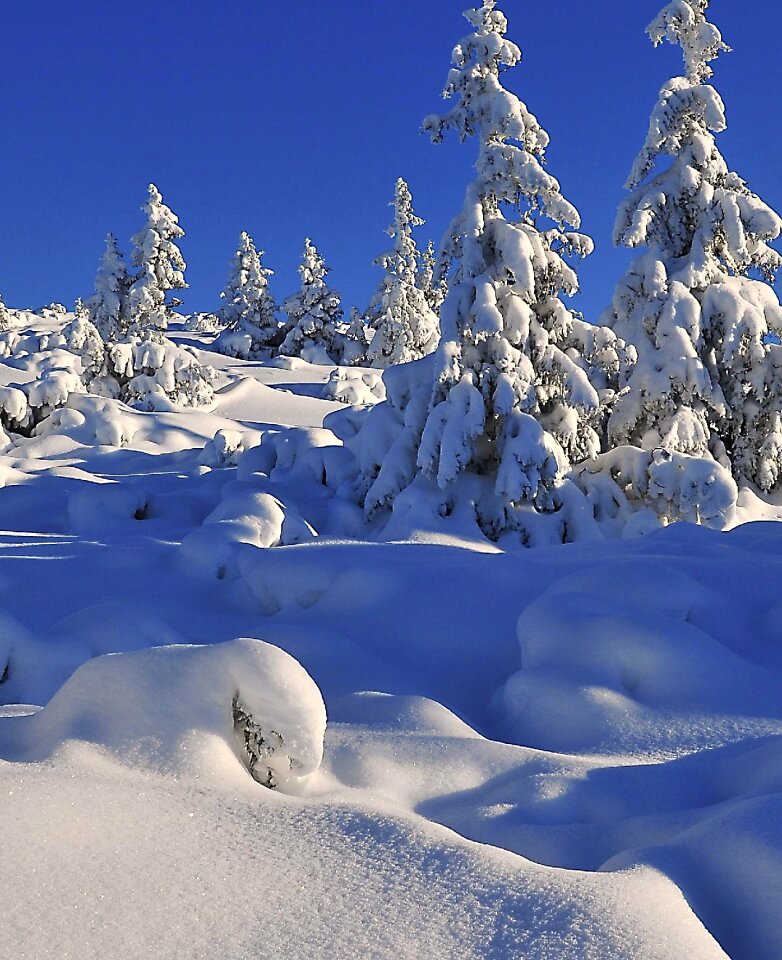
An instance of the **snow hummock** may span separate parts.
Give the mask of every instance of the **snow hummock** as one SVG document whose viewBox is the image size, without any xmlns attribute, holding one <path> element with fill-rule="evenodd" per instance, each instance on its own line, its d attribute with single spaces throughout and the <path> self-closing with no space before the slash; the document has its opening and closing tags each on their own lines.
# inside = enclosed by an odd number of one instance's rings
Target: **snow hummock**
<svg viewBox="0 0 782 960">
<path fill-rule="evenodd" d="M 294 784 L 316 771 L 321 762 L 326 721 L 325 707 L 316 685 L 296 661 L 277 647 L 255 640 L 237 640 L 212 646 L 167 646 L 133 653 L 111 654 L 86 661 L 55 695 L 44 709 L 27 717 L 8 718 L 0 723 L 0 742 L 5 756 L 39 761 L 55 753 L 65 742 L 76 740 L 100 746 L 122 760 L 129 757 L 132 767 L 160 771 L 182 777 L 224 776 L 228 753 L 234 753 L 258 782 L 276 786 Z M 251 729 L 254 739 L 245 735 Z"/>
</svg>

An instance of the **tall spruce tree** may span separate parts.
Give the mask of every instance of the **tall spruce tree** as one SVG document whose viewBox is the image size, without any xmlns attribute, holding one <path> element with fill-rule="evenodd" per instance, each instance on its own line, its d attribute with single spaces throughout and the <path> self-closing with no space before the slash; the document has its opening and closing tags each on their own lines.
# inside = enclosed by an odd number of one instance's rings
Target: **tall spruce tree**
<svg viewBox="0 0 782 960">
<path fill-rule="evenodd" d="M 750 478 L 765 490 L 779 483 L 782 472 L 782 354 L 776 339 L 782 331 L 782 310 L 770 283 L 782 260 L 769 244 L 781 234 L 782 220 L 726 165 L 714 137 L 726 128 L 725 109 L 718 92 L 707 82 L 713 73 L 710 63 L 727 49 L 717 28 L 705 18 L 710 0 L 672 0 L 647 28 L 655 46 L 666 40 L 682 48 L 685 71 L 664 84 L 650 121 L 649 134 L 628 178 L 629 195 L 619 208 L 614 241 L 629 248 L 647 247 L 616 287 L 612 305 L 601 320 L 638 348 L 637 363 L 623 371 L 624 393 L 612 412 L 609 427 L 611 442 L 716 458 L 732 466 L 735 478 Z"/>
<path fill-rule="evenodd" d="M 425 222 L 414 214 L 410 190 L 404 179 L 398 178 L 395 189 L 394 208 L 394 223 L 387 231 L 394 242 L 393 249 L 377 258 L 376 263 L 384 269 L 384 276 L 368 310 L 368 322 L 373 333 L 367 356 L 371 366 L 384 367 L 417 359 L 433 351 L 437 344 L 439 329 L 438 318 L 431 309 L 424 292 L 417 286 L 420 256 L 413 237 L 413 229 Z"/>
<path fill-rule="evenodd" d="M 181 252 L 176 242 L 185 235 L 177 217 L 163 201 L 161 193 L 154 184 L 149 184 L 148 198 L 142 209 L 146 217 L 145 225 L 133 238 L 132 264 L 138 271 L 129 291 L 129 306 L 132 332 L 144 335 L 158 335 L 168 327 L 172 304 L 168 297 L 170 291 L 183 289 L 187 286 L 184 276 L 186 265 Z"/>
<path fill-rule="evenodd" d="M 591 239 L 566 227 L 579 228 L 579 215 L 542 164 L 549 138 L 522 101 L 502 86 L 502 74 L 521 60 L 520 48 L 506 39 L 507 20 L 491 0 L 465 14 L 474 30 L 456 46 L 444 96 L 459 100 L 448 114 L 428 117 L 424 125 L 436 143 L 451 129 L 463 140 L 473 136 L 479 141 L 477 176 L 467 189 L 463 210 L 452 225 L 444 255 L 455 267 L 441 312 L 442 338 L 432 361 L 423 361 L 415 376 L 400 373 L 388 378 L 389 400 L 370 413 L 364 430 L 369 442 L 360 459 L 368 516 L 389 505 L 417 479 L 432 481 L 454 501 L 459 480 L 471 476 L 469 495 L 482 531 L 494 539 L 506 531 L 518 531 L 523 542 L 533 542 L 541 513 L 547 515 L 548 538 L 571 539 L 578 535 L 576 515 L 585 505 L 564 478 L 571 464 L 599 453 L 602 406 L 619 363 L 618 344 L 612 332 L 586 325 L 561 299 L 578 291 L 577 275 L 565 257 L 586 255 L 593 249 Z M 381 450 L 371 436 L 381 417 L 396 419 L 398 432 L 391 448 Z M 518 219 L 506 220 L 505 209 L 516 211 Z"/>
</svg>

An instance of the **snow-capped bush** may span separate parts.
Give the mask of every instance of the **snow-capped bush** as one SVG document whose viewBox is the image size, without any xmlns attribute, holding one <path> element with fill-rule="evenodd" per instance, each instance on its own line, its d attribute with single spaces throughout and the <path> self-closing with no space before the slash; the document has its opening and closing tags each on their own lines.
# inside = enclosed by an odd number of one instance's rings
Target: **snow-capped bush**
<svg viewBox="0 0 782 960">
<path fill-rule="evenodd" d="M 27 394 L 23 388 L 16 386 L 0 386 L 0 413 L 2 417 L 2 423 L 5 428 L 13 431 L 17 431 L 29 424 L 29 408 Z"/>
<path fill-rule="evenodd" d="M 213 439 L 207 442 L 199 459 L 199 463 L 212 468 L 223 469 L 236 467 L 248 445 L 248 435 L 238 430 L 222 429 L 216 432 Z"/>
<path fill-rule="evenodd" d="M 259 445 L 247 451 L 240 461 L 237 475 L 240 480 L 250 481 L 259 476 L 263 476 L 277 483 L 282 491 L 288 485 L 299 484 L 305 489 L 313 485 L 337 490 L 344 479 L 353 470 L 353 458 L 330 429 L 312 428 L 290 428 L 277 431 L 264 431 Z"/>
<path fill-rule="evenodd" d="M 200 362 L 192 350 L 167 341 L 132 339 L 126 342 L 110 344 L 107 349 L 107 374 L 93 392 L 121 399 L 125 402 L 144 410 L 165 410 L 177 406 L 193 407 L 210 405 L 214 395 L 212 384 L 215 374 L 213 368 Z"/>
<path fill-rule="evenodd" d="M 327 714 L 318 687 L 297 661 L 280 649 L 257 639 L 239 639 L 211 646 L 165 646 L 137 652 L 97 657 L 83 664 L 41 711 L 18 722 L 16 736 L 21 756 L 46 754 L 71 737 L 97 743 L 122 760 L 155 770 L 207 779 L 225 777 L 225 758 L 233 755 L 260 784 L 285 791 L 294 789 L 321 766 Z M 224 755 L 215 757 L 213 749 L 193 749 L 197 741 L 223 743 Z"/>
<path fill-rule="evenodd" d="M 28 436 L 38 432 L 53 412 L 66 405 L 72 395 L 85 393 L 80 358 L 62 349 L 59 343 L 52 351 L 33 354 L 36 376 L 25 382 L 0 386 L 0 440 L 4 445 L 10 442 L 13 435 Z M 38 342 L 38 337 L 32 338 L 19 338 L 19 344 L 30 346 L 29 339 Z M 20 359 L 26 358 L 26 354 L 22 352 Z"/>
<path fill-rule="evenodd" d="M 380 372 L 372 370 L 337 367 L 331 373 L 323 391 L 324 399 L 335 400 L 348 405 L 370 405 L 386 399 L 386 393 Z"/>
<path fill-rule="evenodd" d="M 20 339 L 19 334 L 12 330 L 0 330 L 0 357 L 9 357 L 14 355 L 18 350 Z"/>
<path fill-rule="evenodd" d="M 68 313 L 68 309 L 64 304 L 57 302 L 52 302 L 37 309 L 35 313 L 39 316 L 46 319 L 61 319 Z"/>
<path fill-rule="evenodd" d="M 24 386 L 30 411 L 34 411 L 36 421 L 45 417 L 53 410 L 59 407 L 64 406 L 71 394 L 84 392 L 84 386 L 78 374 L 71 370 L 61 369 L 53 369 L 45 372 L 40 378 Z"/>
<path fill-rule="evenodd" d="M 225 487 L 222 500 L 198 528 L 184 538 L 181 548 L 183 556 L 211 575 L 221 579 L 231 579 L 238 573 L 237 559 L 241 550 L 248 545 L 257 548 L 267 548 L 308 542 L 316 538 L 317 533 L 290 505 L 286 506 L 268 493 L 258 490 L 252 483 L 234 482 Z"/>
<path fill-rule="evenodd" d="M 630 446 L 616 448 L 577 468 L 573 474 L 574 481 L 584 490 L 593 507 L 595 517 L 606 533 L 622 536 L 644 533 L 661 525 L 682 521 L 701 524 L 717 529 L 724 529 L 732 522 L 739 490 L 729 471 L 710 458 L 695 457 L 662 449 L 646 451 Z"/>
<path fill-rule="evenodd" d="M 196 333 L 211 334 L 219 332 L 221 328 L 220 318 L 217 314 L 202 311 L 190 315 L 185 322 L 184 329 L 190 332 Z"/>
</svg>

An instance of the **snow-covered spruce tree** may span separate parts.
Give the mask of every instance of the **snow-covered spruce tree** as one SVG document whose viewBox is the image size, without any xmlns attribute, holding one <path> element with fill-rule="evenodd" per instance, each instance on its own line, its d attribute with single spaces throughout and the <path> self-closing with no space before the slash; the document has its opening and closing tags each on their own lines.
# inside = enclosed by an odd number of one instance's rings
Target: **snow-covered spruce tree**
<svg viewBox="0 0 782 960">
<path fill-rule="evenodd" d="M 631 193 L 619 208 L 614 241 L 629 248 L 649 248 L 631 266 L 615 291 L 612 305 L 601 320 L 638 349 L 637 363 L 623 372 L 624 394 L 614 407 L 609 427 L 611 442 L 714 458 L 731 465 L 736 478 L 748 477 L 767 490 L 779 483 L 782 472 L 782 354 L 769 335 L 782 333 L 782 310 L 769 282 L 782 260 L 768 244 L 780 235 L 782 220 L 727 167 L 714 137 L 726 128 L 724 102 L 708 82 L 713 72 L 709 64 L 727 49 L 717 28 L 705 18 L 710 0 L 672 0 L 647 28 L 654 45 L 666 40 L 683 48 L 685 72 L 664 84 L 651 118 L 648 137 L 635 163 L 627 185 Z"/>
<path fill-rule="evenodd" d="M 62 333 L 67 350 L 80 358 L 80 377 L 87 390 L 96 379 L 106 374 L 106 348 L 100 332 L 96 325 L 92 322 L 89 308 L 79 299 L 75 303 L 73 319 L 63 327 Z"/>
<path fill-rule="evenodd" d="M 184 231 L 179 225 L 178 218 L 164 202 L 155 184 L 149 184 L 148 198 L 142 209 L 146 216 L 146 224 L 133 238 L 132 264 L 138 271 L 129 291 L 129 305 L 132 332 L 140 335 L 157 337 L 167 328 L 172 305 L 166 298 L 170 291 L 184 289 L 187 285 L 184 279 L 185 262 L 176 242 L 184 236 Z"/>
<path fill-rule="evenodd" d="M 372 332 L 367 361 L 373 366 L 384 367 L 417 359 L 433 351 L 437 345 L 439 326 L 437 317 L 430 308 L 424 293 L 417 285 L 420 255 L 413 237 L 413 229 L 424 222 L 414 214 L 410 190 L 404 179 L 398 178 L 393 205 L 395 213 L 394 224 L 387 230 L 394 243 L 393 249 L 377 258 L 375 263 L 384 269 L 385 274 L 368 310 L 368 322 Z"/>
<path fill-rule="evenodd" d="M 340 364 L 346 366 L 363 366 L 367 364 L 367 352 L 369 345 L 369 340 L 371 332 L 364 316 L 358 308 L 354 306 L 351 310 L 351 320 L 341 335 Z"/>
<path fill-rule="evenodd" d="M 216 342 L 217 349 L 221 352 L 246 358 L 279 345 L 280 327 L 275 315 L 277 307 L 269 289 L 268 278 L 273 275 L 273 271 L 263 266 L 261 260 L 264 252 L 257 252 L 252 238 L 244 231 L 240 238 L 239 246 L 233 258 L 227 284 L 221 296 L 223 302 L 219 315 L 225 329 Z"/>
<path fill-rule="evenodd" d="M 610 380 L 618 371 L 620 345 L 610 331 L 589 326 L 566 307 L 561 298 L 578 290 L 577 273 L 564 261 L 567 255 L 583 256 L 593 249 L 590 239 L 563 226 L 579 227 L 579 214 L 563 196 L 557 181 L 542 168 L 549 138 L 525 105 L 501 84 L 501 74 L 521 60 L 519 47 L 505 39 L 507 20 L 491 0 L 481 6 L 464 14 L 475 29 L 456 46 L 444 95 L 459 101 L 447 115 L 429 117 L 424 125 L 436 143 L 452 128 L 464 140 L 474 135 L 480 143 L 476 179 L 468 186 L 463 212 L 454 220 L 444 254 L 456 266 L 441 313 L 442 337 L 434 357 L 389 369 L 384 377 L 389 399 L 371 410 L 358 436 L 350 444 L 359 461 L 366 514 L 371 517 L 385 507 L 410 506 L 413 488 L 441 491 L 440 511 L 446 514 L 472 502 L 480 529 L 492 539 L 514 530 L 524 543 L 574 539 L 593 526 L 586 499 L 565 477 L 571 464 L 598 454 L 604 401 L 611 395 Z M 505 206 L 521 214 L 514 222 L 504 217 Z"/>
<path fill-rule="evenodd" d="M 90 320 L 105 342 L 116 342 L 124 337 L 130 327 L 129 292 L 132 282 L 128 273 L 124 257 L 119 248 L 116 238 L 110 232 L 106 239 L 106 248 L 100 262 L 95 281 L 95 294 L 87 302 Z"/>
<path fill-rule="evenodd" d="M 343 314 L 339 294 L 330 289 L 325 280 L 329 270 L 313 243 L 307 237 L 299 273 L 302 281 L 300 291 L 287 299 L 282 307 L 287 319 L 284 331 L 285 336 L 279 352 L 287 356 L 299 356 L 316 363 L 340 362 L 339 324 Z"/>
<path fill-rule="evenodd" d="M 418 268 L 417 285 L 423 292 L 430 310 L 439 317 L 439 313 L 448 291 L 447 276 L 447 270 L 439 262 L 435 250 L 434 242 L 430 240 L 425 249 L 420 255 Z"/>
</svg>

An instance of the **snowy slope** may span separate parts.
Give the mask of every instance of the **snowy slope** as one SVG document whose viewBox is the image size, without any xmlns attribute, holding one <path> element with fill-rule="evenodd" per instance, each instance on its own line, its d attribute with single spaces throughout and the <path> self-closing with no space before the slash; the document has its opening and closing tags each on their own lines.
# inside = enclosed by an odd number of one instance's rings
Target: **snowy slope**
<svg viewBox="0 0 782 960">
<path fill-rule="evenodd" d="M 592 958 L 777 960 L 782 954 L 779 904 L 782 894 L 782 529 L 775 523 L 742 525 L 726 535 L 680 524 L 641 539 L 503 553 L 472 540 L 422 532 L 418 542 L 372 543 L 308 535 L 305 523 L 283 515 L 250 469 L 220 468 L 206 450 L 217 430 L 238 432 L 247 446 L 280 427 L 317 428 L 339 404 L 319 398 L 331 369 L 293 362 L 288 369 L 209 355 L 222 376 L 213 409 L 145 414 L 89 395 L 72 398 L 52 432 L 20 442 L 0 457 L 0 702 L 0 828 L 7 883 L 0 885 L 0 957 L 235 958 Z M 295 775 L 271 792 L 251 777 L 232 711 L 236 695 Z M 293 657 L 273 662 L 239 637 L 265 641 Z M 322 763 L 318 751 L 321 695 L 328 715 Z M 289 475 L 285 494 L 302 506 L 307 492 Z M 123 444 L 98 435 L 108 420 Z"/>
</svg>

